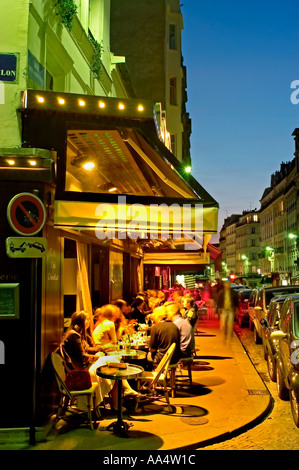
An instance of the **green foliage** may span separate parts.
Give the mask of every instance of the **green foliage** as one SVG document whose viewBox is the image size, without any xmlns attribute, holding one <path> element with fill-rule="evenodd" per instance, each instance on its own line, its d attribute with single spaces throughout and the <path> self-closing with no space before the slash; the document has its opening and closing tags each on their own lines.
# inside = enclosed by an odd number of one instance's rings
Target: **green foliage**
<svg viewBox="0 0 299 470">
<path fill-rule="evenodd" d="M 98 78 L 100 77 L 101 68 L 102 62 L 101 63 L 102 46 L 99 42 L 90 35 L 89 34 L 89 39 L 94 48 L 95 52 L 93 57 L 93 61 L 91 65 L 91 69 L 95 76 Z"/>
<path fill-rule="evenodd" d="M 74 1 L 75 0 L 56 0 L 55 6 L 57 9 L 57 14 L 61 17 L 61 21 L 66 27 L 69 31 L 72 29 L 73 25 L 73 21 L 74 17 L 77 13 L 77 6 Z"/>
</svg>

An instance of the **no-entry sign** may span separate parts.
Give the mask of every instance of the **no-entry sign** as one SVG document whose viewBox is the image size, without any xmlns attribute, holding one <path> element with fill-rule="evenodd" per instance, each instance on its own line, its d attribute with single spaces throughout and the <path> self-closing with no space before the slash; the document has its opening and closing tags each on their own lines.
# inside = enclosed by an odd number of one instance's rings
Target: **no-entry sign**
<svg viewBox="0 0 299 470">
<path fill-rule="evenodd" d="M 46 211 L 42 201 L 38 197 L 31 193 L 20 193 L 12 198 L 7 207 L 7 216 L 10 226 L 17 234 L 30 236 L 37 234 L 44 226 L 46 219 Z"/>
</svg>

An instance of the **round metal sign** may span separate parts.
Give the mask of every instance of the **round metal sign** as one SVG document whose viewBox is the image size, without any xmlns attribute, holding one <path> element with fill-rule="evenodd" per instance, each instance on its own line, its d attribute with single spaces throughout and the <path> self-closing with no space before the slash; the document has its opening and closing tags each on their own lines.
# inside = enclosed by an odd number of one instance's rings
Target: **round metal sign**
<svg viewBox="0 0 299 470">
<path fill-rule="evenodd" d="M 12 229 L 17 233 L 21 235 L 36 235 L 43 227 L 46 220 L 46 211 L 42 201 L 38 197 L 31 193 L 20 193 L 12 198 L 7 207 L 7 218 Z"/>
</svg>

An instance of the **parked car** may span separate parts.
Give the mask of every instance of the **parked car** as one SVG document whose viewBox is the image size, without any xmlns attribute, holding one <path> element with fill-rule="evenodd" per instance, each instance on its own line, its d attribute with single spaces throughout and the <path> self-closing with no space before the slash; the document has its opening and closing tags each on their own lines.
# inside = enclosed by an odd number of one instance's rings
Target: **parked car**
<svg viewBox="0 0 299 470">
<path fill-rule="evenodd" d="M 255 312 L 254 308 L 256 303 L 257 295 L 258 297 L 259 288 L 254 288 L 251 293 L 248 301 L 248 305 L 249 321 L 249 326 L 252 331 L 254 330 L 254 322 Z"/>
<path fill-rule="evenodd" d="M 272 339 L 278 341 L 276 361 L 277 367 L 277 388 L 278 394 L 281 399 L 286 399 L 290 397 L 291 409 L 295 425 L 299 428 L 299 295 L 293 295 L 286 299 L 283 306 L 279 323 L 279 330 L 272 333 Z"/>
<path fill-rule="evenodd" d="M 276 357 L 278 344 L 278 340 L 272 337 L 271 334 L 275 331 L 279 329 L 279 320 L 281 315 L 281 311 L 285 300 L 286 300 L 287 296 L 278 296 L 271 299 L 269 306 L 267 318 L 262 318 L 261 323 L 264 329 L 264 340 L 263 344 L 264 350 L 264 357 L 267 362 L 267 367 L 269 376 L 272 381 L 276 383 Z"/>
<path fill-rule="evenodd" d="M 299 286 L 289 286 L 281 286 L 261 288 L 255 300 L 254 311 L 253 316 L 254 330 L 254 339 L 256 344 L 263 342 L 263 328 L 260 322 L 262 318 L 266 318 L 268 313 L 269 304 L 272 298 L 279 295 L 284 295 L 288 294 L 299 293 Z"/>
<path fill-rule="evenodd" d="M 246 289 L 239 290 L 238 295 L 239 304 L 238 307 L 238 312 L 236 316 L 236 320 L 239 326 L 243 328 L 244 324 L 249 324 L 249 317 L 248 306 L 249 298 L 252 292 L 252 289 L 244 288 Z"/>
</svg>

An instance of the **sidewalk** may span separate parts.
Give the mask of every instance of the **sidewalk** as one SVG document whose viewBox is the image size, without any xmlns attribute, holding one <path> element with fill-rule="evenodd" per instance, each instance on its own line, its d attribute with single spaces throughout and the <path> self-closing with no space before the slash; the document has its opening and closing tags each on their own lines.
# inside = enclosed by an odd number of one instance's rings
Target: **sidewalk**
<svg viewBox="0 0 299 470">
<path fill-rule="evenodd" d="M 171 399 L 174 413 L 169 414 L 163 400 L 147 406 L 139 412 L 124 413 L 124 420 L 133 425 L 129 430 L 129 438 L 122 437 L 101 429 L 116 420 L 116 416 L 107 411 L 97 430 L 93 431 L 87 428 L 65 429 L 63 433 L 50 436 L 47 441 L 38 443 L 34 447 L 26 446 L 32 450 L 126 450 L 192 450 L 229 438 L 258 421 L 269 411 L 271 404 L 270 394 L 252 364 L 238 338 L 235 334 L 230 344 L 224 344 L 219 331 L 219 321 L 206 321 L 199 322 L 196 340 L 197 354 L 192 369 L 193 383 L 192 387 L 178 389 L 176 397 Z"/>
</svg>

